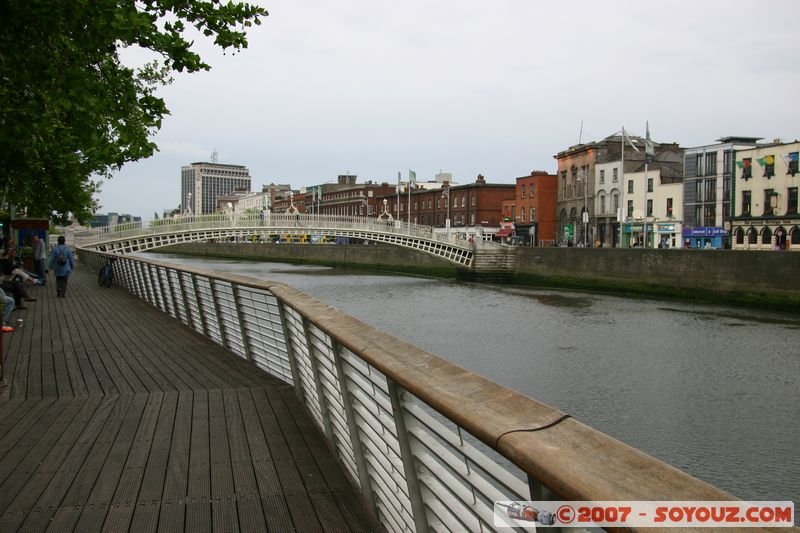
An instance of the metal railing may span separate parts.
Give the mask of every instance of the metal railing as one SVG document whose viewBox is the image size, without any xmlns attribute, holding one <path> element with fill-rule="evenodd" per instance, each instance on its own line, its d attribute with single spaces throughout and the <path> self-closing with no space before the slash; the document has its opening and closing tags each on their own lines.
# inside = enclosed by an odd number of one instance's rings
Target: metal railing
<svg viewBox="0 0 800 533">
<path fill-rule="evenodd" d="M 115 282 L 264 371 L 292 385 L 379 521 L 390 531 L 493 531 L 493 502 L 501 500 L 732 500 L 731 496 L 584 425 L 561 412 L 515 392 L 368 325 L 286 285 L 124 255 L 115 262 Z M 80 251 L 80 262 L 99 270 L 104 255 L 85 248 Z"/>
<path fill-rule="evenodd" d="M 274 230 L 302 228 L 313 230 L 336 229 L 354 229 L 377 232 L 382 232 L 450 243 L 452 239 L 443 234 L 434 232 L 432 227 L 404 222 L 399 220 L 389 220 L 372 217 L 305 214 L 271 213 L 265 216 L 257 214 L 246 214 L 232 215 L 228 214 L 186 215 L 169 218 L 99 227 L 75 233 L 75 244 L 81 248 L 101 242 L 174 232 L 221 228 L 261 228 L 267 230 Z M 463 248 L 469 247 L 463 242 Z"/>
</svg>

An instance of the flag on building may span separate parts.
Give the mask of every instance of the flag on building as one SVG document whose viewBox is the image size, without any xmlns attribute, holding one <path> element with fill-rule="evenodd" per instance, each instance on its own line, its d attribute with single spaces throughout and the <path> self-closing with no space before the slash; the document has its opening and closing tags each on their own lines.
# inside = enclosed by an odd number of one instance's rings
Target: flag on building
<svg viewBox="0 0 800 533">
<path fill-rule="evenodd" d="M 645 151 L 646 162 L 653 162 L 655 155 L 654 144 L 651 137 L 649 130 L 649 122 L 646 122 L 646 128 Z"/>
<path fill-rule="evenodd" d="M 624 140 L 628 142 L 628 143 L 638 154 L 639 150 L 634 144 L 632 140 L 624 129 L 623 127 L 622 132 L 622 133 Z"/>
<path fill-rule="evenodd" d="M 416 174 L 413 170 L 409 170 L 409 184 L 416 184 Z"/>
<path fill-rule="evenodd" d="M 398 176 L 397 185 L 396 189 L 398 194 L 400 193 L 401 189 L 401 173 L 402 172 L 398 171 Z"/>
</svg>

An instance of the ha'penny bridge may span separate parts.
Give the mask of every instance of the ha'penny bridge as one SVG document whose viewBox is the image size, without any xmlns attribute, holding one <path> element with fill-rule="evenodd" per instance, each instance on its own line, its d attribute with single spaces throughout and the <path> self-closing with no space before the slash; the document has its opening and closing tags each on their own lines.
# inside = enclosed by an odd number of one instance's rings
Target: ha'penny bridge
<svg viewBox="0 0 800 533">
<path fill-rule="evenodd" d="M 4 337 L 5 379 L 0 406 L 0 531 L 494 531 L 494 502 L 526 500 L 690 500 L 721 501 L 735 498 L 577 421 L 565 413 L 510 390 L 362 322 L 284 284 L 170 264 L 129 253 L 168 243 L 252 233 L 250 228 L 191 228 L 146 234 L 147 230 L 82 236 L 78 268 L 72 276 L 66 299 L 57 298 L 49 287 L 39 289 L 22 327 Z M 110 289 L 97 287 L 96 274 L 103 262 L 114 257 L 115 285 Z"/>
<path fill-rule="evenodd" d="M 175 244 L 214 241 L 247 241 L 270 242 L 271 237 L 289 240 L 300 237 L 341 238 L 388 244 L 421 252 L 438 258 L 462 269 L 477 272 L 511 272 L 515 265 L 515 248 L 486 241 L 477 235 L 471 239 L 459 238 L 456 232 L 434 232 L 433 228 L 386 218 L 275 213 L 264 216 L 254 215 L 230 215 L 222 214 L 180 217 L 151 221 L 145 224 L 133 223 L 93 229 L 76 234 L 76 242 L 78 246 L 115 254 L 124 254 L 147 251 Z"/>
</svg>

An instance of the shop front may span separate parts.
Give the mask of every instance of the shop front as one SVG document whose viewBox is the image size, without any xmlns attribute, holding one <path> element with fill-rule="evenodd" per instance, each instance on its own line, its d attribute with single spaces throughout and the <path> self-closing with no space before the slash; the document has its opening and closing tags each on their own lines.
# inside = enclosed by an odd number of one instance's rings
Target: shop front
<svg viewBox="0 0 800 533">
<path fill-rule="evenodd" d="M 655 239 L 658 248 L 666 249 L 669 248 L 682 248 L 681 231 L 681 224 L 679 223 L 669 222 L 671 223 L 656 223 L 655 228 L 656 232 Z"/>
<path fill-rule="evenodd" d="M 690 249 L 724 249 L 727 241 L 728 233 L 724 228 L 718 227 L 696 227 L 692 228 L 683 228 L 682 234 L 685 248 Z"/>
<path fill-rule="evenodd" d="M 641 222 L 627 222 L 623 223 L 623 227 L 622 248 L 653 247 L 653 223 L 645 223 Z"/>
</svg>

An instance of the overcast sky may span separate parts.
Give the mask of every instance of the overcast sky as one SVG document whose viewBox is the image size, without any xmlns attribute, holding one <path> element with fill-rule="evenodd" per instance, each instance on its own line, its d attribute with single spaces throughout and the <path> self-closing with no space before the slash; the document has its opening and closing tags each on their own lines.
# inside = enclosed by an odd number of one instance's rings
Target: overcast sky
<svg viewBox="0 0 800 533">
<path fill-rule="evenodd" d="M 179 206 L 180 165 L 208 160 L 216 148 L 221 163 L 243 164 L 251 170 L 254 191 L 271 182 L 303 186 L 335 181 L 338 174 L 356 173 L 360 180 L 396 181 L 398 171 L 415 170 L 419 180 L 429 179 L 440 170 L 452 172 L 457 183 L 472 182 L 480 172 L 491 182 L 507 183 L 534 170 L 556 171 L 554 154 L 578 142 L 583 120 L 583 142 L 598 140 L 624 127 L 642 135 L 647 121 L 656 142 L 677 142 L 686 147 L 708 144 L 723 136 L 740 135 L 791 140 L 800 137 L 800 31 L 800 0 L 699 0 L 660 2 L 627 1 L 439 0 L 276 0 L 260 2 L 271 14 L 249 33 L 249 48 L 238 55 L 223 54 L 198 41 L 198 48 L 212 65 L 211 72 L 179 76 L 161 93 L 171 111 L 156 139 L 161 151 L 146 161 L 130 164 L 102 187 L 100 212 L 129 213 L 151 219 L 154 213 Z"/>
</svg>

